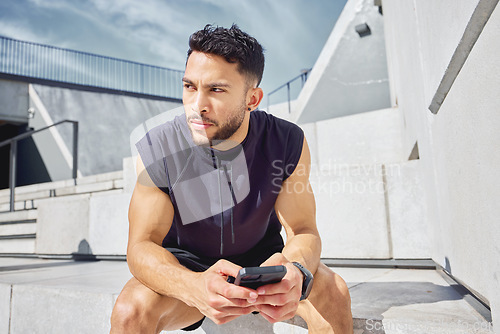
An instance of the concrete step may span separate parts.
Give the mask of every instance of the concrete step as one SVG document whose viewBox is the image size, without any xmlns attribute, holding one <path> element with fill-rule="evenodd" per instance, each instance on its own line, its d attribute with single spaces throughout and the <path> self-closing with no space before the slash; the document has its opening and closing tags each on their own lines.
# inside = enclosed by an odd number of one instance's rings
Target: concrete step
<svg viewBox="0 0 500 334">
<path fill-rule="evenodd" d="M 39 200 L 43 200 L 46 198 L 40 198 L 38 199 L 18 201 L 14 202 L 15 211 L 24 211 L 28 210 L 37 209 L 39 204 Z M 114 181 L 114 185 L 113 189 L 109 190 L 96 191 L 91 193 L 91 196 L 105 196 L 107 195 L 123 193 L 123 189 L 118 185 L 123 181 L 118 180 Z M 10 209 L 10 203 L 0 203 L 0 214 L 8 212 Z M 80 195 L 77 193 L 75 194 L 69 194 L 69 196 L 73 196 Z M 82 194 L 86 194 L 84 191 Z"/>
<path fill-rule="evenodd" d="M 14 204 L 14 209 L 15 211 L 19 211 L 35 209 L 37 208 L 36 204 L 38 200 L 26 200 L 22 201 L 15 201 Z M 0 213 L 10 211 L 10 203 L 0 203 Z"/>
<path fill-rule="evenodd" d="M 36 233 L 37 229 L 36 224 L 37 210 L 25 210 L 14 212 L 0 213 L 0 255 L 10 254 L 25 255 L 35 253 L 36 239 Z"/>
<path fill-rule="evenodd" d="M 0 237 L 0 255 L 4 256 L 5 255 L 27 255 L 35 253 L 36 239 L 35 235 L 27 235 L 22 237 L 18 236 L 15 238 L 4 238 Z"/>
<path fill-rule="evenodd" d="M 77 185 L 75 185 L 73 179 L 29 185 L 27 186 L 16 187 L 15 192 L 15 201 L 26 201 L 57 196 L 103 191 L 114 189 L 119 189 L 123 188 L 123 171 L 117 171 L 113 172 L 89 176 L 77 179 Z M 0 190 L 0 204 L 9 204 L 10 200 L 10 193 L 9 189 Z M 4 205 L 0 209 L 2 211 Z"/>
<path fill-rule="evenodd" d="M 6 237 L 24 236 L 29 235 L 36 235 L 36 221 L 32 222 L 24 222 L 6 223 L 0 224 L 0 239 L 6 239 Z"/>
<path fill-rule="evenodd" d="M 53 334 L 74 332 L 96 334 L 109 332 L 110 327 L 109 320 L 114 303 L 123 286 L 131 276 L 125 262 L 114 261 L 82 262 L 33 259 L 0 258 L 0 333 L 14 334 L 21 333 L 49 333 Z M 351 295 L 355 334 L 436 333 L 493 333 L 491 324 L 464 300 L 462 296 L 435 270 L 418 270 L 379 268 L 332 268 L 347 281 Z M 205 320 L 201 328 L 192 332 L 196 334 L 250 333 L 308 333 L 299 317 L 290 322 L 271 325 L 258 315 L 249 315 L 222 326 L 217 326 L 209 320 Z M 183 333 L 179 331 L 161 333 Z"/>
<path fill-rule="evenodd" d="M 77 179 L 77 183 L 78 185 L 85 184 L 102 182 L 109 181 L 119 180 L 123 179 L 123 170 L 118 170 L 120 171 L 116 171 L 107 173 L 93 175 L 80 178 Z"/>
<path fill-rule="evenodd" d="M 4 212 L 0 212 L 0 224 L 9 224 L 17 222 L 24 222 L 28 221 L 31 222 L 37 218 L 37 210 L 22 210 L 24 211 Z"/>
<path fill-rule="evenodd" d="M 56 189 L 68 186 L 74 185 L 73 179 L 67 179 L 69 180 L 64 180 L 51 182 L 47 182 L 35 184 L 24 186 L 20 186 L 16 187 L 16 194 L 34 193 L 35 192 L 46 190 Z M 11 190 L 7 189 L 2 189 L 0 192 L 0 197 L 9 196 Z"/>
<path fill-rule="evenodd" d="M 56 189 L 48 190 L 43 190 L 32 192 L 18 194 L 16 189 L 15 198 L 16 202 L 36 200 L 54 197 L 73 195 L 78 194 L 98 192 L 111 190 L 116 189 L 120 189 L 120 184 L 122 188 L 123 186 L 121 180 L 117 181 L 110 180 L 112 181 L 101 181 L 94 183 L 90 183 L 74 185 L 67 186 Z M 0 196 L 0 204 L 10 204 L 10 195 L 5 196 Z"/>
</svg>

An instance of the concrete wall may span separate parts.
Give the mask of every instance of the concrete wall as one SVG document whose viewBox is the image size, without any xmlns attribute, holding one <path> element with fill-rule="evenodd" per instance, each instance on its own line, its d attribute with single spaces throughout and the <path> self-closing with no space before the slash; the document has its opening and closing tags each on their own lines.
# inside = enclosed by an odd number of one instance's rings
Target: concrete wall
<svg viewBox="0 0 500 334">
<path fill-rule="evenodd" d="M 312 70 L 297 100 L 297 106 L 292 112 L 291 119 L 301 124 L 390 107 L 390 95 L 384 38 L 383 18 L 373 0 L 349 0 L 346 4 Z M 356 31 L 354 27 L 364 23 L 368 24 L 372 33 L 361 38 Z"/>
<path fill-rule="evenodd" d="M 287 120 L 291 121 L 292 113 L 291 114 L 289 110 L 296 110 L 297 106 L 297 100 L 294 100 L 290 101 L 290 108 L 288 102 L 284 102 L 270 105 L 267 109 L 267 105 L 263 103 L 259 106 L 259 109 L 263 110 L 277 117 Z"/>
<path fill-rule="evenodd" d="M 33 135 L 32 138 L 35 143 L 44 165 L 52 181 L 65 180 L 73 177 L 73 165 L 72 138 L 66 141 L 61 136 L 59 130 L 63 127 L 72 127 L 72 124 L 66 123 L 40 132 Z M 34 89 L 32 85 L 29 85 L 29 98 L 30 108 L 36 111 L 34 117 L 29 120 L 29 127 L 36 129 L 40 129 L 55 124 L 50 114 Z M 81 172 L 76 175 L 81 177 Z"/>
<path fill-rule="evenodd" d="M 131 155 L 130 140 L 130 135 L 134 128 L 146 120 L 161 113 L 175 108 L 181 105 L 180 103 L 156 100 L 104 93 L 90 92 L 64 88 L 52 87 L 40 85 L 32 85 L 50 117 L 52 123 L 67 119 L 79 121 L 79 170 L 83 176 L 109 172 L 122 169 L 122 159 Z M 70 124 L 58 126 L 57 131 L 71 153 L 72 129 Z M 39 124 L 35 121 L 42 116 L 41 110 L 36 110 L 33 124 Z"/>
<path fill-rule="evenodd" d="M 24 83 L 0 79 L 0 121 L 3 120 L 16 123 L 26 123 L 28 120 L 28 84 Z"/>
<path fill-rule="evenodd" d="M 131 197 L 131 193 L 125 193 L 121 191 L 116 191 L 51 198 L 39 201 L 38 207 L 36 253 L 43 255 L 65 255 L 72 254 L 76 256 L 81 255 L 125 255 L 128 238 L 128 207 Z"/>
<path fill-rule="evenodd" d="M 450 61 L 467 28 L 479 29 L 471 19 L 478 3 L 495 1 L 418 1 L 384 0 L 383 5 L 392 103 L 397 104 L 403 115 L 404 151 L 407 155 L 417 140 L 420 154 L 421 170 L 430 225 L 432 230 L 432 258 L 491 304 L 494 321 L 500 318 L 499 282 L 500 262 L 500 249 L 498 245 L 500 235 L 498 198 L 500 198 L 500 151 L 497 146 L 500 141 L 500 101 L 497 96 L 500 89 L 500 40 L 497 35 L 500 30 L 500 6 L 496 7 L 476 42 L 437 114 L 432 114 L 428 108 L 442 79 L 450 65 Z"/>
<path fill-rule="evenodd" d="M 396 258 L 430 258 L 429 230 L 420 172 L 420 161 L 416 160 L 408 162 L 402 153 L 401 114 L 397 107 L 315 122 L 301 125 L 309 145 L 312 159 L 312 168 L 310 180 L 315 194 L 317 211 L 316 218 L 323 243 L 322 258 L 363 258 L 367 259 Z"/>
<path fill-rule="evenodd" d="M 320 166 L 324 169 L 333 164 L 375 164 L 399 162 L 406 160 L 402 152 L 401 142 L 402 134 L 400 125 L 401 114 L 397 108 L 380 110 L 315 122 L 301 125 L 310 146 L 313 159 L 312 163 Z"/>
</svg>

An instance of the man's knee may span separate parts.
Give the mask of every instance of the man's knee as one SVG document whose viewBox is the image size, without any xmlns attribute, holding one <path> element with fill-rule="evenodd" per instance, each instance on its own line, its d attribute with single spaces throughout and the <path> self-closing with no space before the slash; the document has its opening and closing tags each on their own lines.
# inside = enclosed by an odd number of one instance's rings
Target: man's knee
<svg viewBox="0 0 500 334">
<path fill-rule="evenodd" d="M 138 323 L 141 317 L 141 308 L 135 303 L 129 299 L 119 297 L 116 302 L 114 306 L 112 314 L 111 321 L 112 326 L 124 327 L 134 323 Z"/>
<path fill-rule="evenodd" d="M 317 287 L 315 302 L 319 311 L 322 315 L 331 325 L 335 329 L 335 333 L 352 333 L 352 325 L 351 300 L 348 286 L 342 277 L 334 272 L 324 265 L 321 264 L 315 276 L 315 280 L 314 284 L 319 283 Z"/>
<path fill-rule="evenodd" d="M 351 300 L 349 291 L 348 287 L 346 283 L 340 275 L 334 272 L 324 265 L 320 265 L 316 274 L 315 281 L 314 283 L 318 283 L 321 295 L 329 294 L 334 296 L 333 297 L 338 300 L 342 300 L 350 305 Z"/>
<path fill-rule="evenodd" d="M 111 325 L 113 329 L 129 328 L 135 328 L 141 324 L 149 324 L 151 319 L 148 320 L 147 318 L 149 314 L 147 305 L 145 305 L 142 299 L 130 294 L 122 294 L 118 298 L 113 309 L 111 320 Z"/>
</svg>

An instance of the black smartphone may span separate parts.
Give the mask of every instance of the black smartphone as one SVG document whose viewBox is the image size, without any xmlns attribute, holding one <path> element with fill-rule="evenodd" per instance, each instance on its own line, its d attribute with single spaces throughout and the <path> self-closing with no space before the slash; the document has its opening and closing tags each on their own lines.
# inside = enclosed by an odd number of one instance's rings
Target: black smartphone
<svg viewBox="0 0 500 334">
<path fill-rule="evenodd" d="M 249 267 L 241 268 L 236 278 L 229 276 L 227 281 L 236 285 L 247 287 L 252 289 L 256 289 L 261 286 L 274 283 L 280 282 L 287 272 L 286 267 L 282 265 L 277 266 Z"/>
</svg>

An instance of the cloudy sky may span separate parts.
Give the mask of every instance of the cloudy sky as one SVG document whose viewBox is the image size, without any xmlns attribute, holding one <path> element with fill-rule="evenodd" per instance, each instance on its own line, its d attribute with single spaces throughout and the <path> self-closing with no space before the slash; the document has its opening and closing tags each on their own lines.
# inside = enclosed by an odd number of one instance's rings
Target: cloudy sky
<svg viewBox="0 0 500 334">
<path fill-rule="evenodd" d="M 262 84 L 265 91 L 269 91 L 298 75 L 302 69 L 312 67 L 347 0 L 139 0 L 0 0 L 0 35 L 18 39 L 88 52 L 182 70 L 184 66 L 188 38 L 191 33 L 202 28 L 207 23 L 228 26 L 235 22 L 243 30 L 257 38 L 266 50 L 266 67 Z"/>
</svg>

